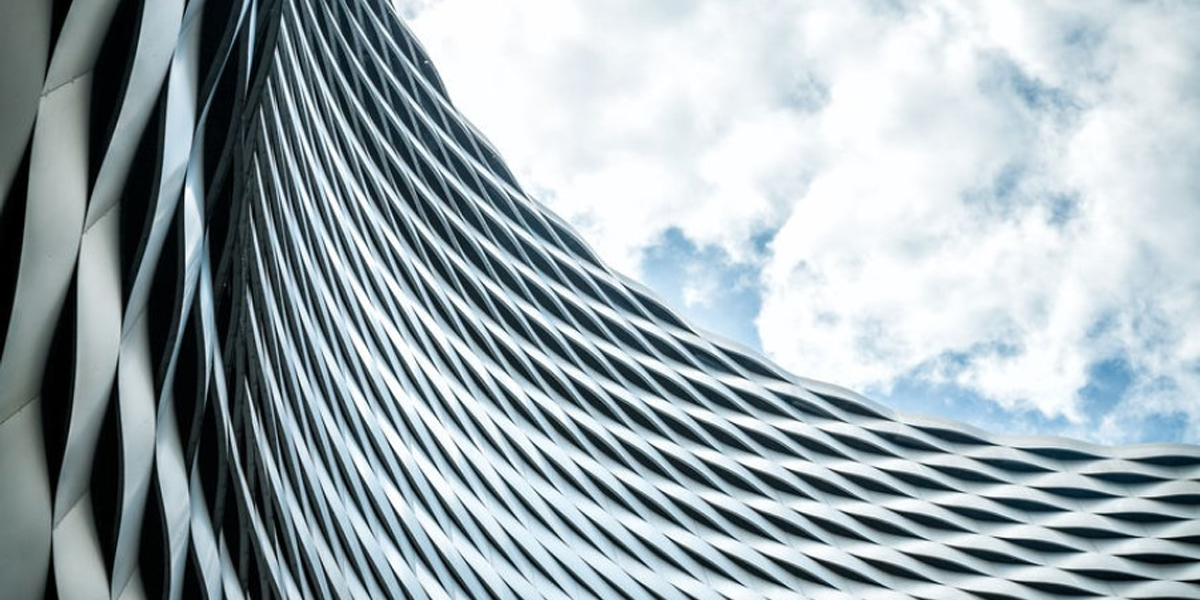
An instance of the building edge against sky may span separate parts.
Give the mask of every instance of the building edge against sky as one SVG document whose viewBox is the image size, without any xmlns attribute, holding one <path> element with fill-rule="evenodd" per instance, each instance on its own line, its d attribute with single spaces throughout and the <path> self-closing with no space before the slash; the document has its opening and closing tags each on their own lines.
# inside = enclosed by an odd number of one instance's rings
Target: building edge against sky
<svg viewBox="0 0 1200 600">
<path fill-rule="evenodd" d="M 387 2 L 306 0 L 14 1 L 0 10 L 0 338 L 0 578 L 10 598 L 273 597 L 1019 598 L 1060 597 L 1195 598 L 1200 586 L 1200 447 L 1181 445 L 1102 447 L 1062 439 L 995 436 L 948 421 L 892 413 L 841 388 L 788 375 L 748 350 L 699 334 L 642 288 L 607 269 L 563 222 L 525 195 L 491 147 L 452 107 L 429 60 Z"/>
</svg>

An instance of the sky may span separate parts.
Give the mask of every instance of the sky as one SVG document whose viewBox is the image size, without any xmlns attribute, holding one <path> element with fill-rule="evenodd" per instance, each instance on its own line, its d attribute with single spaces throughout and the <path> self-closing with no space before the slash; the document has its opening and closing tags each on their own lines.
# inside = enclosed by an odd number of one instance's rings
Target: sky
<svg viewBox="0 0 1200 600">
<path fill-rule="evenodd" d="M 1054 2 L 714 0 L 397 0 L 401 12 L 433 58 L 457 107 L 494 142 L 528 192 L 575 226 L 609 265 L 649 286 L 696 325 L 755 348 L 793 373 L 841 385 L 901 411 L 948 416 L 1001 433 L 1066 435 L 1100 443 L 1200 442 L 1200 35 L 1200 2 Z"/>
</svg>

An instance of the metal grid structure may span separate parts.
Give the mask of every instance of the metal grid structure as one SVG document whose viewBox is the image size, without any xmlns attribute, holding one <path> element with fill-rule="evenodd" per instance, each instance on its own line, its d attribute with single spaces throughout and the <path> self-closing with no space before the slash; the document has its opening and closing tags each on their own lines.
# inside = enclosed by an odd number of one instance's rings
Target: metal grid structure
<svg viewBox="0 0 1200 600">
<path fill-rule="evenodd" d="M 369 0 L 9 0 L 0 7 L 0 583 L 4 598 L 356 597 L 435 598 L 916 598 L 995 600 L 1063 597 L 1200 598 L 1200 448 L 1181 445 L 1102 447 L 1061 439 L 996 436 L 953 422 L 893 413 L 843 389 L 789 375 L 745 348 L 699 333 L 642 288 L 607 269 L 569 227 L 525 194 L 484 139 L 454 110 L 427 57 L 386 2 Z"/>
</svg>

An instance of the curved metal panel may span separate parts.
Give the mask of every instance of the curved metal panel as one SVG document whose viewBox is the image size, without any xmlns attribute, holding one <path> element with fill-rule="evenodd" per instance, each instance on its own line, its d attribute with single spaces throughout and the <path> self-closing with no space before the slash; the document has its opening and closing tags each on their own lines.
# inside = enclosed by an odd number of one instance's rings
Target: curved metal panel
<svg viewBox="0 0 1200 600">
<path fill-rule="evenodd" d="M 454 108 L 424 51 L 385 1 L 197 0 L 71 2 L 58 17 L 20 5 L 0 29 L 19 31 L 36 73 L 6 54 L 0 81 L 12 81 L 14 113 L 0 121 L 0 183 L 18 191 L 21 239 L 16 276 L 1 279 L 0 299 L 13 299 L 0 375 L 0 579 L 13 597 L 114 598 L 401 597 L 424 598 L 955 598 L 989 600 L 1061 597 L 1190 598 L 1200 596 L 1200 449 L 1182 445 L 1103 447 L 1065 439 L 999 436 L 940 419 L 897 414 L 839 387 L 790 375 L 751 351 L 696 331 L 643 288 L 608 269 L 565 223 L 526 195 L 491 146 Z"/>
</svg>

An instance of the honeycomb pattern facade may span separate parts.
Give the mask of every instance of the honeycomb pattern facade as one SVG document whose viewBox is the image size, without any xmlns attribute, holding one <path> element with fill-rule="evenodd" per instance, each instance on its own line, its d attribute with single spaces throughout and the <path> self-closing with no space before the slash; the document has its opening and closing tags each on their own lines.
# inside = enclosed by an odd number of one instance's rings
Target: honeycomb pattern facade
<svg viewBox="0 0 1200 600">
<path fill-rule="evenodd" d="M 9 0 L 0 7 L 0 532 L 0 594 L 7 598 L 911 598 L 991 600 L 1072 597 L 1200 598 L 1200 448 L 1180 445 L 1100 447 L 1062 439 L 997 436 L 947 421 L 893 413 L 845 390 L 788 374 L 748 350 L 694 330 L 641 287 L 606 268 L 568 226 L 525 194 L 487 142 L 455 111 L 426 55 L 386 2 L 370 0 Z"/>
</svg>

